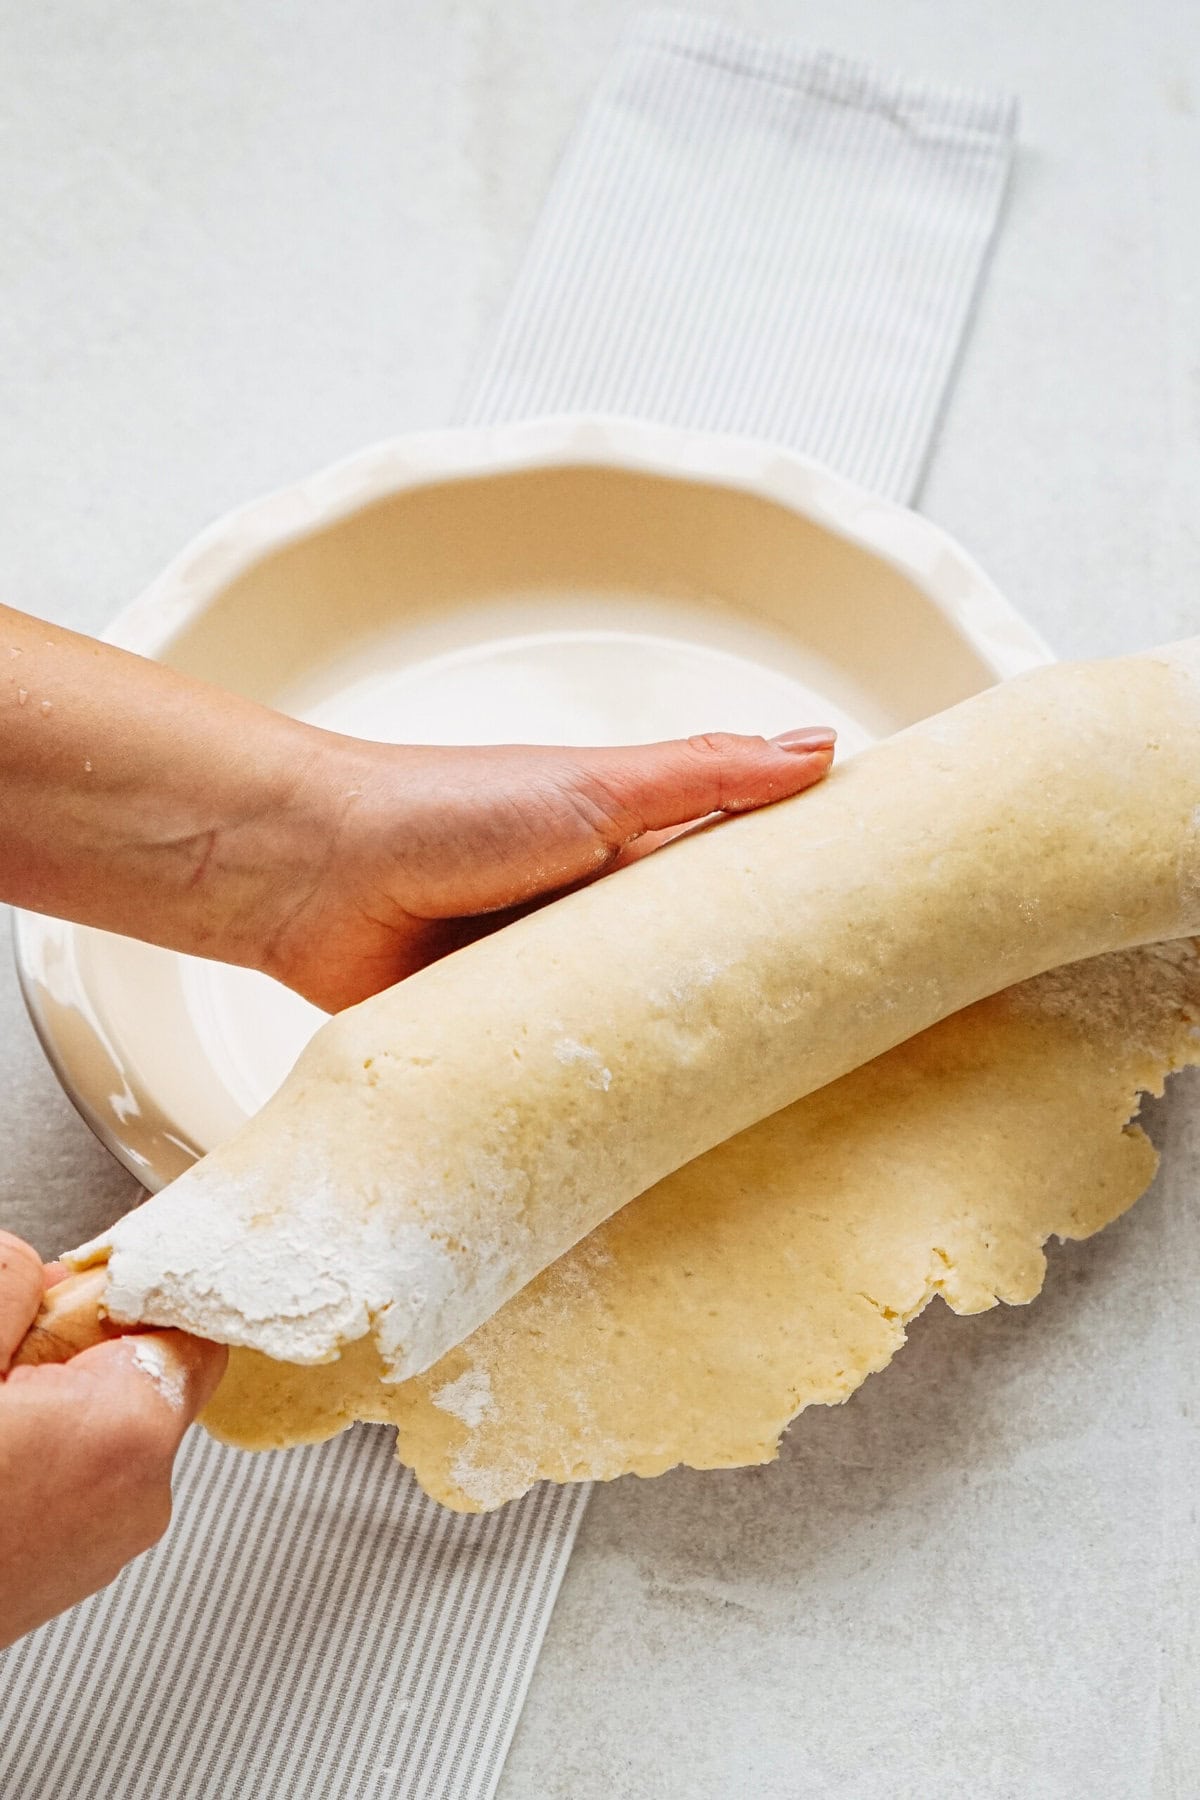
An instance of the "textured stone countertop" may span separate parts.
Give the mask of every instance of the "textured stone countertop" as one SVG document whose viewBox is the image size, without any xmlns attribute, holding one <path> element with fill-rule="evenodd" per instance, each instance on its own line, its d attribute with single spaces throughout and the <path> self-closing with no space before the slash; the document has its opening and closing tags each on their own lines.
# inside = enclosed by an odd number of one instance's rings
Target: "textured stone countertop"
<svg viewBox="0 0 1200 1800">
<path fill-rule="evenodd" d="M 917 1800 L 938 1792 L 997 1800 L 1183 1800 L 1200 1792 L 1200 1542 L 1193 1499 L 1200 1486 L 1200 1079 L 1184 1076 L 1151 1115 L 1165 1166 L 1152 1194 L 1101 1239 L 1054 1253 L 1045 1295 L 1034 1307 L 960 1321 L 933 1307 L 894 1366 L 838 1411 L 807 1414 L 770 1470 L 619 1483 L 594 1496 L 500 1789 L 503 1800 Z M 96 629 L 196 530 L 228 506 L 392 431 L 446 421 L 502 301 L 561 145 L 629 9 L 621 0 L 453 0 L 452 4 L 231 0 L 175 5 L 54 0 L 0 11 L 0 550 L 4 600 Z M 1113 652 L 1200 630 L 1200 10 L 1193 0 L 805 0 L 721 0 L 724 16 L 946 80 L 1007 86 L 1023 98 L 1023 142 L 1000 244 L 921 504 L 970 548 L 1062 655 Z M 100 1228 L 134 1193 L 61 1096 L 24 1019 L 6 953 L 0 956 L 0 1054 L 5 1105 L 0 1217 L 48 1251 Z"/>
</svg>

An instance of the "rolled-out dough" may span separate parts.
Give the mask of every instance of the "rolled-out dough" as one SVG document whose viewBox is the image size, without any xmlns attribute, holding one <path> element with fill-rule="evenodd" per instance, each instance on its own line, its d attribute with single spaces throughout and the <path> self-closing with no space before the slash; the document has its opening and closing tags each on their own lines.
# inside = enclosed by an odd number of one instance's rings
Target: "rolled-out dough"
<svg viewBox="0 0 1200 1800">
<path fill-rule="evenodd" d="M 980 695 L 857 757 L 811 794 L 693 836 L 530 917 L 333 1020 L 318 1033 L 277 1096 L 230 1141 L 72 1260 L 110 1259 L 106 1305 L 116 1319 L 174 1324 L 294 1363 L 318 1363 L 369 1337 L 391 1381 L 421 1373 L 606 1217 L 692 1159 L 970 1003 L 1038 972 L 1099 953 L 1200 930 L 1200 639 L 1135 658 L 1041 670 Z"/>
<path fill-rule="evenodd" d="M 601 1226 L 420 1377 L 388 1385 L 370 1338 L 330 1365 L 302 1368 L 239 1349 L 203 1421 L 220 1438 L 254 1449 L 325 1438 L 357 1418 L 397 1424 L 397 1454 L 431 1495 L 457 1510 L 490 1510 L 544 1477 L 559 1481 L 659 1473 L 679 1462 L 709 1469 L 771 1460 L 784 1427 L 806 1405 L 842 1401 L 902 1345 L 907 1322 L 938 1293 L 959 1313 L 1031 1299 L 1042 1286 L 1046 1237 L 1085 1238 L 1137 1199 L 1154 1173 L 1155 1151 L 1130 1119 L 1140 1091 L 1159 1091 L 1169 1070 L 1200 1059 L 1200 956 L 1189 942 L 1118 954 L 1050 973 L 968 1009 L 726 1143 L 673 1175 Z"/>
</svg>

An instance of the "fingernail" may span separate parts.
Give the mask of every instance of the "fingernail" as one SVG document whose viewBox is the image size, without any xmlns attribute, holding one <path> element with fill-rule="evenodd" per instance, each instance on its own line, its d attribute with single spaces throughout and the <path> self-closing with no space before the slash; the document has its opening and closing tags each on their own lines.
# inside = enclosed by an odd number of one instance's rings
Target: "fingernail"
<svg viewBox="0 0 1200 1800">
<path fill-rule="evenodd" d="M 836 741 L 837 733 L 832 727 L 820 726 L 789 731 L 776 736 L 772 741 L 781 748 L 791 752 L 800 753 L 832 748 Z"/>
</svg>

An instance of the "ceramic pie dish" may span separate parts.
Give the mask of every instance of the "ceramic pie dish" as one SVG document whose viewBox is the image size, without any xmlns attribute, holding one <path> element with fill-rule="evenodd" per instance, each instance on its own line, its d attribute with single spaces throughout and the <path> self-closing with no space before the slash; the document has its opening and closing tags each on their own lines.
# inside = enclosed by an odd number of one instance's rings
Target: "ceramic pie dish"
<svg viewBox="0 0 1200 1800">
<path fill-rule="evenodd" d="M 403 437 L 380 444 L 224 517 L 196 539 L 104 633 L 109 640 L 330 728 L 391 741 L 622 743 L 716 729 L 767 733 L 814 721 L 837 725 L 842 755 L 1051 657 L 1045 645 L 966 553 L 926 518 L 860 490 L 816 463 L 772 446 L 625 419 L 564 417 Z M 41 1042 L 65 1089 L 96 1134 L 149 1189 L 158 1188 L 227 1136 L 273 1092 L 322 1014 L 265 977 L 22 912 L 14 929 L 22 988 Z"/>
</svg>

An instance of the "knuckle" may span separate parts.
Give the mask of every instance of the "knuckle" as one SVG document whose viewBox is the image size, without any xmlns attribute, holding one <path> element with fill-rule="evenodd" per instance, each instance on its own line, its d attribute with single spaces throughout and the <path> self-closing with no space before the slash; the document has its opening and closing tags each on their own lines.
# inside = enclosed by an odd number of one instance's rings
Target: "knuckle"
<svg viewBox="0 0 1200 1800">
<path fill-rule="evenodd" d="M 697 755 L 711 760 L 726 761 L 745 752 L 747 748 L 763 741 L 726 732 L 713 732 L 693 735 L 687 740 L 690 749 Z"/>
<path fill-rule="evenodd" d="M 569 790 L 569 802 L 576 820 L 586 834 L 615 852 L 625 841 L 638 835 L 643 828 L 641 820 L 612 784 L 595 771 L 584 771 L 573 781 Z"/>
</svg>

